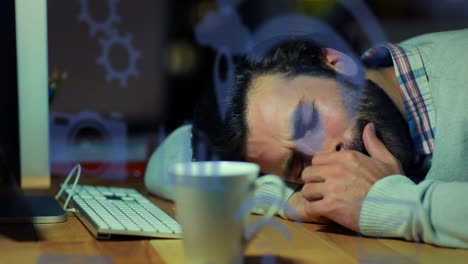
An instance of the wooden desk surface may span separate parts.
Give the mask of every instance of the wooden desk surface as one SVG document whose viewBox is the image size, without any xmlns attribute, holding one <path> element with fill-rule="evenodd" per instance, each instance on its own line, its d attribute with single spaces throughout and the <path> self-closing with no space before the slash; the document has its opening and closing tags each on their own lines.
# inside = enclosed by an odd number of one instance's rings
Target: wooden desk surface
<svg viewBox="0 0 468 264">
<path fill-rule="evenodd" d="M 415 243 L 392 239 L 386 239 L 364 238 L 355 233 L 336 225 L 322 225 L 306 223 L 296 223 L 277 218 L 286 228 L 289 238 L 285 238 L 281 232 L 270 227 L 264 229 L 250 242 L 247 248 L 245 263 L 357 263 L 468 263 L 468 250 L 441 248 L 430 245 Z M 24 224 L 0 224 L 0 263 L 38 263 L 42 264 L 63 263 L 94 263 L 164 263 L 171 264 L 183 263 L 183 252 L 182 241 L 178 239 L 159 239 L 131 238 L 107 241 L 103 240 L 96 240 L 73 214 L 69 213 L 67 221 L 63 223 L 30 225 Z M 79 182 L 86 184 L 121 186 L 136 188 L 144 194 L 149 194 L 144 188 L 142 179 L 129 179 L 123 183 L 113 182 L 107 182 L 97 179 L 84 178 Z M 147 196 L 170 215 L 175 217 L 173 203 L 153 196 Z M 57 183 L 64 179 L 56 176 L 51 193 L 57 193 Z M 275 258 L 275 262 L 266 262 L 263 258 L 267 254 Z M 259 216 L 252 216 L 253 221 Z"/>
</svg>

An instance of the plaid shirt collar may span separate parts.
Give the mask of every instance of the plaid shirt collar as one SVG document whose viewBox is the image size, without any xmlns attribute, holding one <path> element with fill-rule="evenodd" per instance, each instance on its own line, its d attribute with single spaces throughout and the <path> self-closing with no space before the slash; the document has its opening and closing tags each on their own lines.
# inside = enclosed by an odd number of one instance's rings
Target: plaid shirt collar
<svg viewBox="0 0 468 264">
<path fill-rule="evenodd" d="M 423 155 L 432 153 L 434 148 L 435 116 L 431 94 L 429 88 L 428 78 L 419 53 L 416 48 L 403 48 L 397 45 L 388 43 L 381 43 L 366 51 L 362 56 L 362 60 L 364 64 L 375 68 L 394 65 L 396 76 L 404 103 L 411 136 L 416 152 Z"/>
</svg>

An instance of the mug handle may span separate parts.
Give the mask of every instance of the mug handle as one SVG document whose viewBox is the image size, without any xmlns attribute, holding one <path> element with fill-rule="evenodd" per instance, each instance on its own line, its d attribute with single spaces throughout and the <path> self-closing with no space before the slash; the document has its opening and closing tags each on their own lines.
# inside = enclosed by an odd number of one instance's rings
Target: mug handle
<svg viewBox="0 0 468 264">
<path fill-rule="evenodd" d="M 256 179 L 255 182 L 255 189 L 257 189 L 262 185 L 266 183 L 273 183 L 281 188 L 281 195 L 280 200 L 283 201 L 285 196 L 285 191 L 286 187 L 284 182 L 279 176 L 273 175 L 269 174 L 271 175 L 266 175 Z M 269 208 L 265 213 L 263 219 L 270 218 L 274 216 L 279 206 L 278 201 L 273 201 L 272 205 Z"/>
<path fill-rule="evenodd" d="M 286 188 L 284 181 L 278 176 L 274 175 L 266 175 L 256 179 L 254 183 L 255 186 L 255 190 L 259 188 L 262 184 L 269 183 L 273 183 L 281 188 L 281 196 L 279 200 L 274 200 L 262 218 L 254 222 L 254 224 L 250 225 L 248 229 L 245 230 L 245 239 L 250 240 L 257 232 L 261 230 L 264 225 L 274 216 L 280 204 L 280 202 L 284 201 L 285 194 Z"/>
</svg>

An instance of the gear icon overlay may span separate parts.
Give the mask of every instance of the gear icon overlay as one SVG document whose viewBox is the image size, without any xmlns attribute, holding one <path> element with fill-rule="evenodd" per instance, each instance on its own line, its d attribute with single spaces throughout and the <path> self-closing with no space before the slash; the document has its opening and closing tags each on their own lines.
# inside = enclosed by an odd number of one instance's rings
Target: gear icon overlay
<svg viewBox="0 0 468 264">
<path fill-rule="evenodd" d="M 89 0 L 80 0 L 81 11 L 77 18 L 79 21 L 87 23 L 89 25 L 90 35 L 95 37 L 98 32 L 102 32 L 108 35 L 112 34 L 112 24 L 121 22 L 121 17 L 117 13 L 117 5 L 120 0 L 107 0 L 109 9 L 109 14 L 105 21 L 101 22 L 97 21 L 91 17 L 89 10 Z"/>
<path fill-rule="evenodd" d="M 136 67 L 136 61 L 140 56 L 140 52 L 134 49 L 131 43 L 132 37 L 130 33 L 128 33 L 124 36 L 119 35 L 113 25 L 121 22 L 121 18 L 117 12 L 117 6 L 120 0 L 107 0 L 107 4 L 109 9 L 107 18 L 103 21 L 98 21 L 92 18 L 89 7 L 90 0 L 80 0 L 81 11 L 78 15 L 78 20 L 87 23 L 89 27 L 89 32 L 90 36 L 95 37 L 99 33 L 103 33 L 107 36 L 104 38 L 100 38 L 99 41 L 102 51 L 101 56 L 97 58 L 97 63 L 102 65 L 106 70 L 106 81 L 108 82 L 114 79 L 120 80 L 120 84 L 123 88 L 127 86 L 127 80 L 130 75 L 139 76 Z M 121 45 L 126 48 L 129 56 L 129 63 L 126 69 L 122 71 L 118 71 L 111 65 L 109 56 L 111 47 L 116 44 Z"/>
<path fill-rule="evenodd" d="M 127 80 L 129 76 L 139 76 L 136 67 L 136 62 L 141 54 L 131 46 L 132 35 L 128 33 L 124 36 L 120 36 L 115 30 L 107 39 L 103 38 L 99 38 L 99 42 L 102 48 L 102 55 L 97 58 L 96 62 L 104 67 L 107 71 L 106 80 L 108 82 L 114 79 L 118 79 L 122 87 L 127 87 Z M 113 45 L 121 45 L 125 47 L 128 52 L 129 61 L 128 66 L 125 70 L 119 71 L 112 67 L 109 56 L 111 49 Z"/>
</svg>

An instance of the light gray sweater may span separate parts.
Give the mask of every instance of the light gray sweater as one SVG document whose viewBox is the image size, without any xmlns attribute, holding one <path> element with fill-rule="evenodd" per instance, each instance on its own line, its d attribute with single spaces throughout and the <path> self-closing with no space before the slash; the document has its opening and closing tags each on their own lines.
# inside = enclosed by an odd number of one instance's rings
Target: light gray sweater
<svg viewBox="0 0 468 264">
<path fill-rule="evenodd" d="M 468 102 L 468 30 L 461 30 L 423 35 L 398 44 L 405 50 L 411 50 L 419 53 L 427 75 L 435 113 L 435 130 L 434 151 L 432 155 L 432 164 L 428 173 L 423 181 L 415 185 L 410 179 L 401 175 L 393 175 L 379 180 L 371 189 L 363 205 L 360 216 L 360 231 L 365 235 L 384 237 L 395 237 L 449 247 L 468 248 L 468 173 L 465 168 L 468 164 L 468 113 L 465 107 Z"/>
<path fill-rule="evenodd" d="M 408 177 L 400 175 L 392 175 L 378 181 L 371 189 L 362 207 L 360 218 L 360 230 L 364 235 L 384 237 L 394 237 L 451 247 L 468 248 L 468 173 L 464 167 L 468 162 L 468 116 L 464 106 L 468 103 L 468 30 L 462 30 L 424 35 L 411 39 L 400 44 L 401 47 L 419 53 L 426 71 L 435 112 L 435 143 L 431 167 L 425 179 L 418 184 L 414 184 Z M 171 153 L 175 151 L 177 155 L 187 152 L 187 144 L 181 144 L 190 139 L 190 126 L 179 128 L 185 131 L 180 135 L 173 135 L 166 140 L 165 147 L 159 147 L 151 160 L 145 179 L 148 188 L 151 192 L 173 200 L 173 188 L 171 181 L 163 180 L 167 176 L 167 167 L 174 162 L 189 161 L 191 157 L 175 159 Z M 255 193 L 265 202 L 252 209 L 254 213 L 263 214 L 271 204 L 279 199 L 280 192 L 275 185 L 266 184 Z M 284 211 L 288 206 L 286 202 L 295 189 L 294 185 L 290 185 L 282 202 L 283 206 L 278 210 L 278 214 L 284 218 Z"/>
</svg>

